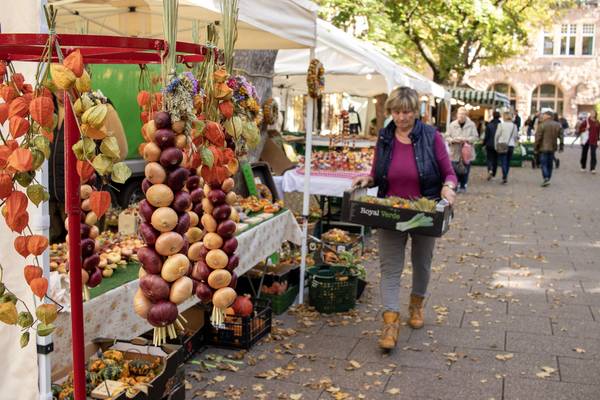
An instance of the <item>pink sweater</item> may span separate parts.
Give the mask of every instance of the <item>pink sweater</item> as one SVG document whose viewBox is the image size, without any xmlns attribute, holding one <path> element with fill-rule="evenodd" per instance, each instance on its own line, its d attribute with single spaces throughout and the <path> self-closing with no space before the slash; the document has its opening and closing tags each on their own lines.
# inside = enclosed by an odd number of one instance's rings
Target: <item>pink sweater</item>
<svg viewBox="0 0 600 400">
<path fill-rule="evenodd" d="M 419 177 L 412 144 L 404 144 L 395 139 L 391 163 L 388 173 L 388 180 L 389 182 L 387 196 L 395 196 L 408 199 L 421 197 Z M 439 132 L 437 132 L 434 141 L 434 150 L 443 183 L 450 182 L 456 185 L 457 179 L 445 146 L 444 140 Z M 374 169 L 376 164 L 376 160 L 374 160 L 370 175 L 374 178 Z"/>
</svg>

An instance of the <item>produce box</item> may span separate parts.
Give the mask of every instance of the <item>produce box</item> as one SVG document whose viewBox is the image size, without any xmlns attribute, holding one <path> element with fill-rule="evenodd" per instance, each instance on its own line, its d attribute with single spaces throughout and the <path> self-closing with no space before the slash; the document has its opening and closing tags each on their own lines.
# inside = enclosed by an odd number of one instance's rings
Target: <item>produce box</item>
<svg viewBox="0 0 600 400">
<path fill-rule="evenodd" d="M 181 313 L 181 314 L 188 322 L 184 324 L 185 331 L 181 332 L 178 332 L 178 337 L 174 339 L 167 338 L 167 343 L 181 346 L 181 351 L 185 361 L 191 358 L 195 352 L 202 348 L 204 344 L 204 337 L 205 317 L 206 309 L 198 304 L 196 305 Z M 141 336 L 151 341 L 153 339 L 153 330 L 151 330 Z"/>
<path fill-rule="evenodd" d="M 141 391 L 132 397 L 127 397 L 125 392 L 120 394 L 110 393 L 113 399 L 124 400 L 128 399 L 141 400 L 161 400 L 170 396 L 184 384 L 185 375 L 183 353 L 180 346 L 167 344 L 160 347 L 149 346 L 145 344 L 145 340 L 122 341 L 111 339 L 95 339 L 92 343 L 88 344 L 85 349 L 87 364 L 91 366 L 94 361 L 100 362 L 99 356 L 109 350 L 115 350 L 122 355 L 122 361 L 136 362 L 146 365 L 153 363 L 158 364 L 158 371 L 153 378 L 149 378 L 148 387 L 148 395 Z M 115 375 L 113 379 L 109 379 L 102 371 L 107 367 L 114 368 L 106 361 L 106 366 L 100 368 L 99 377 L 96 375 L 100 382 L 91 383 L 90 379 L 93 375 L 87 371 L 88 396 L 103 392 L 96 389 L 108 386 L 101 381 L 107 380 L 116 381 L 120 375 Z M 54 371 L 52 377 L 58 385 L 62 385 L 69 381 L 70 371 L 66 370 Z M 122 374 L 123 368 L 117 365 L 110 374 Z M 101 394 L 95 398 L 102 398 Z M 113 387 L 118 386 L 111 382 Z M 127 369 L 131 372 L 131 366 Z"/>
<path fill-rule="evenodd" d="M 381 228 L 391 230 L 399 230 L 399 223 L 410 221 L 416 215 L 421 213 L 432 218 L 434 226 L 409 229 L 408 232 L 414 233 L 427 236 L 440 237 L 448 231 L 450 223 L 453 217 L 453 211 L 451 206 L 447 202 L 443 201 L 439 202 L 435 208 L 435 212 L 428 212 L 420 211 L 408 208 L 399 208 L 360 201 L 359 199 L 367 194 L 367 190 L 363 188 L 353 190 L 345 191 L 343 200 L 342 215 L 342 220 L 349 222 L 377 228 Z"/>
<path fill-rule="evenodd" d="M 340 230 L 341 229 L 333 229 L 324 233 L 321 238 L 323 244 L 322 251 L 323 255 L 328 252 L 332 252 L 337 255 L 343 252 L 350 252 L 357 256 L 361 256 L 364 249 L 364 245 L 363 236 L 360 234 L 355 234 Z M 339 232 L 339 235 L 334 233 Z"/>
<path fill-rule="evenodd" d="M 272 310 L 268 300 L 262 299 L 254 299 L 254 312 L 252 316 L 247 317 L 227 316 L 223 327 L 217 328 L 208 322 L 206 325 L 206 340 L 208 344 L 218 347 L 230 348 L 249 349 L 262 338 L 271 332 L 272 324 Z"/>
<path fill-rule="evenodd" d="M 263 293 L 260 294 L 261 298 L 269 300 L 274 314 L 279 315 L 284 313 L 294 302 L 299 292 L 299 285 L 290 285 L 287 290 L 283 293 L 278 295 Z"/>
</svg>

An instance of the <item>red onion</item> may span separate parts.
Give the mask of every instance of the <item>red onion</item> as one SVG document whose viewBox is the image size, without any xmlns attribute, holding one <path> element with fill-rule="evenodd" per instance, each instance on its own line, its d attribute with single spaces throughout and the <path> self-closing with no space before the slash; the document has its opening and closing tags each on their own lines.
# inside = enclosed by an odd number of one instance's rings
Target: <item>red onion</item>
<svg viewBox="0 0 600 400">
<path fill-rule="evenodd" d="M 162 300 L 151 306 L 148 312 L 147 319 L 150 324 L 156 327 L 164 327 L 169 325 L 175 322 L 177 318 L 178 314 L 177 306 L 173 303 L 167 300 Z"/>
<path fill-rule="evenodd" d="M 89 278 L 87 284 L 86 284 L 89 288 L 93 288 L 97 286 L 101 283 L 102 279 L 102 271 L 99 267 L 95 267 L 93 271 L 89 274 Z"/>
<path fill-rule="evenodd" d="M 161 129 L 170 128 L 171 126 L 171 121 L 170 114 L 166 112 L 162 111 L 161 111 L 154 113 L 154 119 L 155 125 L 157 129 Z"/>
<path fill-rule="evenodd" d="M 162 260 L 159 254 L 153 249 L 149 247 L 143 247 L 138 249 L 137 253 L 139 260 L 143 267 L 145 271 L 151 274 L 160 274 L 162 266 Z"/>
<path fill-rule="evenodd" d="M 202 303 L 208 303 L 212 300 L 213 292 L 211 288 L 205 283 L 201 282 L 197 285 L 195 293 Z"/>
<path fill-rule="evenodd" d="M 170 290 L 170 285 L 158 275 L 152 274 L 147 274 L 141 278 L 139 282 L 139 286 L 142 291 L 147 298 L 154 303 L 159 301 L 164 300 L 169 298 Z"/>
</svg>

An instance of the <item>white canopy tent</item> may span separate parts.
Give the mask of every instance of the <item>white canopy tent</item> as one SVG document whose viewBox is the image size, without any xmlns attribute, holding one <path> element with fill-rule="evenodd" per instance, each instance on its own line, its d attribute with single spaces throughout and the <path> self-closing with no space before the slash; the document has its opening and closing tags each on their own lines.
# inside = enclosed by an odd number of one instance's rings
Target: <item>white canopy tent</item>
<svg viewBox="0 0 600 400">
<path fill-rule="evenodd" d="M 423 94 L 431 95 L 443 98 L 447 96 L 444 88 L 407 67 L 399 65 L 388 56 L 371 44 L 360 40 L 322 20 L 317 20 L 317 42 L 315 50 L 315 57 L 323 63 L 326 73 L 325 93 L 343 92 L 364 97 L 371 97 L 375 95 L 388 92 L 398 86 L 409 86 Z M 274 85 L 299 91 L 306 92 L 306 66 L 309 61 L 309 50 L 280 50 L 276 59 Z"/>
<path fill-rule="evenodd" d="M 239 13 L 237 49 L 296 49 L 313 47 L 315 43 L 315 25 L 317 6 L 309 0 L 239 0 Z M 162 38 L 164 34 L 162 23 L 163 0 L 48 0 L 58 9 L 57 28 L 58 33 L 80 33 L 125 36 L 151 37 Z M 206 43 L 206 30 L 202 28 L 213 22 L 221 21 L 220 0 L 179 0 L 178 41 L 192 42 L 192 27 L 194 20 L 199 23 L 200 43 Z"/>
</svg>

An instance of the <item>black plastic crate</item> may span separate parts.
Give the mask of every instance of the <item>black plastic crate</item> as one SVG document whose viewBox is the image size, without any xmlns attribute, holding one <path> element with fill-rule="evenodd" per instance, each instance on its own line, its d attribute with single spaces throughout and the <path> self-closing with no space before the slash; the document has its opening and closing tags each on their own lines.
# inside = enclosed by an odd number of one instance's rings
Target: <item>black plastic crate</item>
<svg viewBox="0 0 600 400">
<path fill-rule="evenodd" d="M 453 210 L 451 206 L 447 204 L 439 203 L 436 212 L 425 212 L 409 209 L 397 208 L 374 204 L 358 201 L 359 198 L 366 193 L 366 189 L 357 189 L 344 192 L 344 204 L 342 212 L 342 220 L 348 222 L 378 228 L 390 230 L 398 230 L 397 225 L 401 222 L 406 222 L 418 214 L 424 214 L 431 217 L 434 225 L 430 227 L 421 227 L 408 230 L 407 232 L 428 236 L 439 237 L 445 234 L 448 230 L 453 217 Z"/>
<path fill-rule="evenodd" d="M 245 349 L 249 349 L 258 341 L 271 332 L 272 326 L 272 309 L 270 305 L 270 301 L 265 299 L 254 299 L 254 312 L 252 316 L 248 317 L 234 317 L 228 316 L 225 318 L 224 327 L 217 328 L 208 322 L 205 337 L 208 344 L 218 347 Z"/>
</svg>

